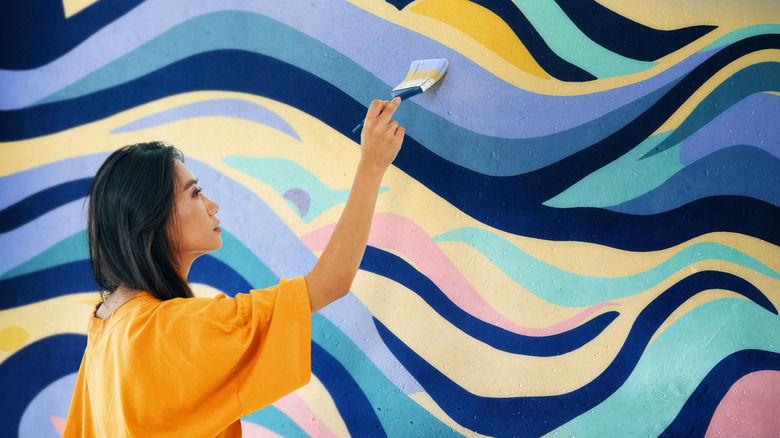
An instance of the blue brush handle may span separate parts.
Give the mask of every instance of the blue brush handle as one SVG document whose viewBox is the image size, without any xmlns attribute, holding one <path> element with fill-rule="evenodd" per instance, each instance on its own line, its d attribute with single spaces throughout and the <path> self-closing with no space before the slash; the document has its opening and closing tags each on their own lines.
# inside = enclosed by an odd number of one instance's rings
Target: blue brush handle
<svg viewBox="0 0 780 438">
<path fill-rule="evenodd" d="M 423 91 L 419 86 L 411 88 L 393 91 L 391 93 L 391 98 L 400 97 L 403 102 L 403 100 L 414 96 L 422 93 Z M 364 126 L 365 120 L 362 120 L 352 131 L 352 133 L 356 133 L 359 130 Z"/>
</svg>

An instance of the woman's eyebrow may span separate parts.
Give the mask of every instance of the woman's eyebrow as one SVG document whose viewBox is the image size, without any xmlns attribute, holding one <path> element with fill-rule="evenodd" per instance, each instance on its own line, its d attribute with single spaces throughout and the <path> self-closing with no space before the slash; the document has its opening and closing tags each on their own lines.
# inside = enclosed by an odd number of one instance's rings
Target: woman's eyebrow
<svg viewBox="0 0 780 438">
<path fill-rule="evenodd" d="M 193 185 L 198 183 L 198 179 L 191 179 L 193 180 L 189 180 L 185 185 L 183 189 L 183 191 L 185 191 L 190 187 Z"/>
</svg>

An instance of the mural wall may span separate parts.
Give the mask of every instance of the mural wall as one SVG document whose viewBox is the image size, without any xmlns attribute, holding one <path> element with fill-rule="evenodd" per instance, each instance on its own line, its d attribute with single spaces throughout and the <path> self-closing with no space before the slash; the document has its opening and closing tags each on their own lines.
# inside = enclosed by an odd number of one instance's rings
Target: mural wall
<svg viewBox="0 0 780 438">
<path fill-rule="evenodd" d="M 0 3 L 0 290 L 0 435 L 36 437 L 60 436 L 86 338 L 87 320 L 98 299 L 89 271 L 85 235 L 85 196 L 94 172 L 110 151 L 129 143 L 159 139 L 179 146 L 209 197 L 220 203 L 224 247 L 196 261 L 190 276 L 198 295 L 235 294 L 309 272 L 342 210 L 360 152 L 352 130 L 373 98 L 387 98 L 415 59 L 448 58 L 448 74 L 428 92 L 403 103 L 396 116 L 407 132 L 403 149 L 384 180 L 368 249 L 351 294 L 313 317 L 312 383 L 243 421 L 245 436 L 325 437 L 508 436 L 780 436 L 780 1 L 460 0 L 356 0 L 172 1 L 11 0 Z"/>
</svg>

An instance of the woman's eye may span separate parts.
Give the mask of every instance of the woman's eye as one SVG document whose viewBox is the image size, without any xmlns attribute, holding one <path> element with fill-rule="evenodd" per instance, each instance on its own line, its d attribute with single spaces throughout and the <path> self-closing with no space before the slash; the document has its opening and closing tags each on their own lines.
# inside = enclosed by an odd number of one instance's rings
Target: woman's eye
<svg viewBox="0 0 780 438">
<path fill-rule="evenodd" d="M 203 190 L 202 188 L 198 188 L 193 192 L 193 196 L 196 197 L 200 196 Z"/>
</svg>

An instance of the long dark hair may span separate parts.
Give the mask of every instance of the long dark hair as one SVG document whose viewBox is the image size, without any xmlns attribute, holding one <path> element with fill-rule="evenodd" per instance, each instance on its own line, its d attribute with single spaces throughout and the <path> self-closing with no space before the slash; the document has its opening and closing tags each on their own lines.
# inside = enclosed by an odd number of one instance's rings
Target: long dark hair
<svg viewBox="0 0 780 438">
<path fill-rule="evenodd" d="M 99 168 L 90 187 L 87 230 L 92 273 L 101 292 L 113 292 L 121 284 L 130 288 L 148 292 L 160 300 L 166 300 L 178 297 L 193 297 L 192 292 L 185 278 L 180 275 L 178 258 L 173 250 L 176 234 L 168 232 L 174 218 L 175 181 L 174 160 L 184 161 L 179 149 L 160 142 L 151 142 L 126 146 L 112 153 Z"/>
</svg>

